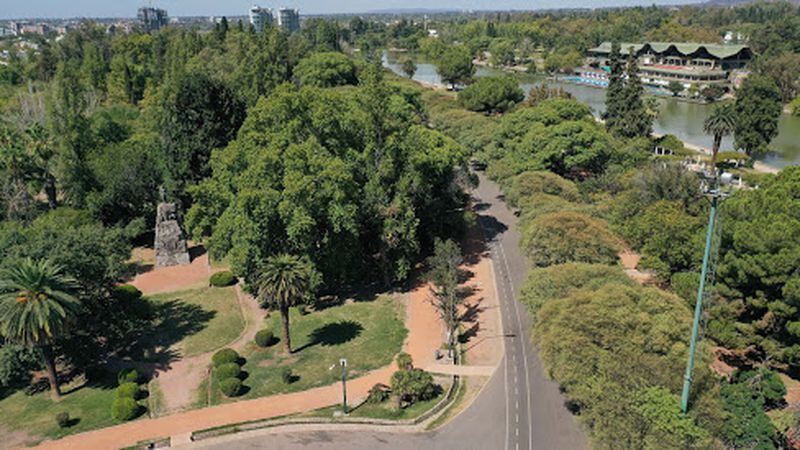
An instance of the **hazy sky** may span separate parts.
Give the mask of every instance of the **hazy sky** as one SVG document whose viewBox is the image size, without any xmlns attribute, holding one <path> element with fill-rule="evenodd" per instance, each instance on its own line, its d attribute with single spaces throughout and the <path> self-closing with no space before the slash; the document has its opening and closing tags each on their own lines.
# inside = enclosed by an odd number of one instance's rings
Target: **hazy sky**
<svg viewBox="0 0 800 450">
<path fill-rule="evenodd" d="M 175 16 L 200 15 L 245 15 L 250 6 L 254 3 L 264 7 L 291 7 L 300 9 L 302 13 L 362 12 L 383 9 L 408 8 L 488 9 L 496 10 L 507 9 L 538 9 L 547 8 L 623 6 L 658 4 L 692 3 L 697 0 L 460 0 L 280 0 L 274 1 L 232 0 L 152 0 L 154 5 L 167 9 L 169 14 Z M 31 17 L 133 17 L 138 7 L 149 4 L 149 0 L 0 0 L 0 19 Z"/>
</svg>

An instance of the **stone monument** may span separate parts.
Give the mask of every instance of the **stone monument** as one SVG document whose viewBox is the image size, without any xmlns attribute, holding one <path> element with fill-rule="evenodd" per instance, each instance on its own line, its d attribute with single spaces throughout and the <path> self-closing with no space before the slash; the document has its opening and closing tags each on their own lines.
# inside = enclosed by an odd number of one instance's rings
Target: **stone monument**
<svg viewBox="0 0 800 450">
<path fill-rule="evenodd" d="M 185 236 L 178 221 L 177 212 L 177 207 L 175 203 L 162 202 L 158 205 L 155 232 L 155 240 L 154 244 L 156 257 L 156 267 L 164 267 L 189 264 L 190 260 Z"/>
</svg>

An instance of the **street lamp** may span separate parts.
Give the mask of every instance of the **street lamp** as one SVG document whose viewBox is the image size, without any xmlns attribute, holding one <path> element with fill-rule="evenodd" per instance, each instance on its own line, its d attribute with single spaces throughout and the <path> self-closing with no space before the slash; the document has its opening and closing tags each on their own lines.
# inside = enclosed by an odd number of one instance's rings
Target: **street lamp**
<svg viewBox="0 0 800 450">
<path fill-rule="evenodd" d="M 341 358 L 338 365 L 341 367 L 342 394 L 342 410 L 343 414 L 348 414 L 347 399 L 346 388 L 347 366 L 347 358 Z M 333 370 L 336 367 L 336 363 L 329 368 L 329 370 Z"/>
</svg>

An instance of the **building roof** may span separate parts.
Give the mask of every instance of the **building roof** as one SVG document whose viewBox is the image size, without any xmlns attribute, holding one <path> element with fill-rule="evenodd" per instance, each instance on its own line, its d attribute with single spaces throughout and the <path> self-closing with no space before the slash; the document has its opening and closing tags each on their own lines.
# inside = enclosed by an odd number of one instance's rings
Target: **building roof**
<svg viewBox="0 0 800 450">
<path fill-rule="evenodd" d="M 657 53 L 662 53 L 673 47 L 676 51 L 685 56 L 691 55 L 703 49 L 711 55 L 720 59 L 724 59 L 738 54 L 743 51 L 750 51 L 748 46 L 744 45 L 718 44 L 692 43 L 664 42 L 649 42 L 644 44 L 626 43 L 620 43 L 621 54 L 627 54 L 631 46 L 637 54 L 646 47 Z M 599 46 L 588 51 L 598 53 L 610 53 L 612 42 L 604 42 Z"/>
</svg>

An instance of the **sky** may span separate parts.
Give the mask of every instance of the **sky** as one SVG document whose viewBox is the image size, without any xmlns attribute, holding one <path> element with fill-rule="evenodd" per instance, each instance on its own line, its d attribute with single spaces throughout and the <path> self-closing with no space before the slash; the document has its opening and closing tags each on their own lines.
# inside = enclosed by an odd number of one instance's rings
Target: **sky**
<svg viewBox="0 0 800 450">
<path fill-rule="evenodd" d="M 345 0 L 187 0 L 114 0 L 0 0 L 0 19 L 36 17 L 49 18 L 72 17 L 134 17 L 138 7 L 151 4 L 166 9 L 171 16 L 246 15 L 247 11 L 254 3 L 264 7 L 289 7 L 301 9 L 301 14 L 355 13 L 387 9 L 432 8 L 487 10 L 522 10 L 577 7 L 590 8 L 596 7 L 662 4 L 693 3 L 698 0 Z"/>
</svg>

